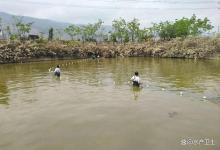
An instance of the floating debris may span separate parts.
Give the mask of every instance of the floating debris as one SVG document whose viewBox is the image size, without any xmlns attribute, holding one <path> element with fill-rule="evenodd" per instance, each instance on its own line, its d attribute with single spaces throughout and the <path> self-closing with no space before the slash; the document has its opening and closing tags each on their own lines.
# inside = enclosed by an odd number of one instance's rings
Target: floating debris
<svg viewBox="0 0 220 150">
<path fill-rule="evenodd" d="M 182 90 L 181 92 L 180 90 L 180 96 L 184 95 L 183 94 Z"/>
<path fill-rule="evenodd" d="M 176 116 L 177 114 L 178 116 L 178 112 L 174 112 L 176 111 L 172 112 L 169 112 L 168 114 L 170 118 L 172 118 Z"/>
<path fill-rule="evenodd" d="M 165 88 L 160 89 L 163 91 L 165 91 Z"/>
</svg>

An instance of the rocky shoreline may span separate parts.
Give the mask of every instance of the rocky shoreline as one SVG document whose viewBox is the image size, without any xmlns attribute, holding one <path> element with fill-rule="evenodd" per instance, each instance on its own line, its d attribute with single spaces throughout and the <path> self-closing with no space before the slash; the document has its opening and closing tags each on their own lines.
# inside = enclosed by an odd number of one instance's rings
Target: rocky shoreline
<svg viewBox="0 0 220 150">
<path fill-rule="evenodd" d="M 19 42 L 19 41 L 8 42 L 4 42 L 0 43 L 0 63 L 20 63 L 33 61 L 47 59 L 62 59 L 66 58 L 71 59 L 78 59 L 91 58 L 94 56 L 99 56 L 104 58 L 125 57 L 154 57 L 177 58 L 186 58 L 193 59 L 210 58 L 215 56 L 220 50 L 220 40 L 216 38 L 206 38 L 201 38 L 174 39 L 169 41 L 150 41 L 143 43 L 130 43 L 124 44 L 102 43 L 98 44 L 94 43 L 82 43 L 71 41 L 54 41 L 50 42 L 34 41 Z"/>
</svg>

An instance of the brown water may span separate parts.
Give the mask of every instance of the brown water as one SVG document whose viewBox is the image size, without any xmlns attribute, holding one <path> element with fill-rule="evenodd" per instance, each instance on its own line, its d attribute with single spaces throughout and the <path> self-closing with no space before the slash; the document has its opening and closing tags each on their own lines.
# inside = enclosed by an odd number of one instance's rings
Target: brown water
<svg viewBox="0 0 220 150">
<path fill-rule="evenodd" d="M 183 150 L 187 149 L 204 150 L 220 150 L 220 60 L 190 60 L 168 59 L 134 58 L 126 58 L 124 59 L 77 60 L 56 61 L 22 64 L 18 64 L 0 65 L 0 150 Z M 135 70 L 139 71 L 143 84 L 143 89 L 134 89 L 128 82 L 130 78 Z M 48 71 L 49 67 L 53 69 L 57 64 L 61 64 L 62 74 L 60 79 L 53 76 L 53 73 Z M 183 140 L 191 141 L 190 140 L 201 140 L 209 139 L 209 142 L 203 142 L 184 145 Z"/>
</svg>

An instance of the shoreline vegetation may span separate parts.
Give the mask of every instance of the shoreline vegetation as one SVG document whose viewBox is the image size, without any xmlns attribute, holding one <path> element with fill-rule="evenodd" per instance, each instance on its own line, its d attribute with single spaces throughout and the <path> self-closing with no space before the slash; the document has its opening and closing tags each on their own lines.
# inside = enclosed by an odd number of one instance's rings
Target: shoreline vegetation
<svg viewBox="0 0 220 150">
<path fill-rule="evenodd" d="M 102 43 L 97 44 L 93 42 L 84 43 L 73 41 L 46 41 L 42 42 L 32 41 L 24 41 L 26 42 L 15 41 L 7 43 L 8 42 L 0 42 L 0 63 L 21 63 L 40 60 L 49 59 L 81 59 L 98 57 L 103 58 L 128 57 L 150 57 L 173 58 L 201 59 L 208 58 L 212 58 L 217 56 L 220 52 L 220 38 L 198 37 L 194 37 L 192 38 L 188 38 L 182 39 L 178 38 L 167 41 L 150 41 L 142 43 L 128 43 L 124 44 Z"/>
<path fill-rule="evenodd" d="M 190 18 L 185 18 L 177 19 L 173 22 L 168 21 L 157 23 L 159 24 L 154 23 L 150 28 L 141 28 L 140 25 L 139 20 L 135 18 L 131 21 L 127 21 L 121 18 L 112 21 L 112 30 L 108 32 L 104 32 L 102 27 L 103 21 L 101 20 L 93 24 L 78 26 L 73 24 L 65 28 L 63 32 L 71 38 L 63 40 L 61 32 L 53 32 L 57 29 L 50 28 L 48 31 L 47 38 L 42 35 L 29 35 L 33 22 L 27 23 L 23 22 L 22 17 L 14 17 L 14 26 L 2 26 L 2 21 L 0 17 L 0 25 L 2 33 L 5 37 L 0 42 L 0 63 L 20 63 L 48 59 L 66 59 L 64 58 L 73 59 L 98 58 L 133 57 L 150 57 L 173 58 L 179 58 L 200 59 L 218 57 L 220 50 L 220 34 L 214 34 L 211 36 L 204 36 L 213 29 L 213 27 L 207 18 L 199 19 L 194 15 Z"/>
</svg>

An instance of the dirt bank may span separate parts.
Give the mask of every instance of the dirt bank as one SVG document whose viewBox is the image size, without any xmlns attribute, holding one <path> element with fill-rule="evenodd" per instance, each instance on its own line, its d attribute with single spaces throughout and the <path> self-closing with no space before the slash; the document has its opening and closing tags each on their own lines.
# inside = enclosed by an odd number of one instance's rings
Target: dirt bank
<svg viewBox="0 0 220 150">
<path fill-rule="evenodd" d="M 216 38 L 188 38 L 186 39 L 175 39 L 168 41 L 156 41 L 158 42 L 151 41 L 143 43 L 131 43 L 123 44 L 103 43 L 99 44 L 91 43 L 80 43 L 72 41 L 54 41 L 50 42 L 42 41 L 31 41 L 21 42 L 17 41 L 9 42 L 4 42 L 0 43 L 0 63 L 14 63 L 25 62 L 33 60 L 47 59 L 78 58 L 90 58 L 98 55 L 105 58 L 120 57 L 159 57 L 182 58 L 208 58 L 213 57 L 217 55 L 220 49 L 220 40 Z"/>
</svg>

